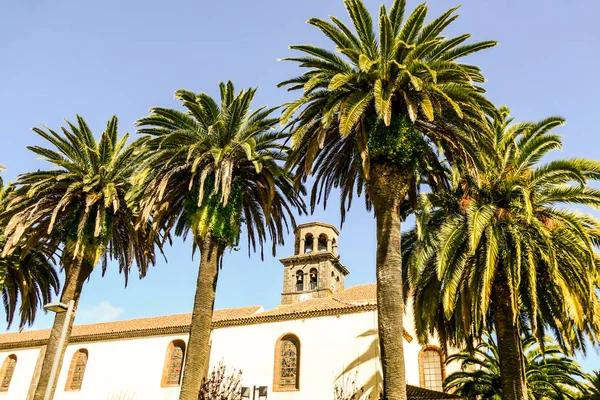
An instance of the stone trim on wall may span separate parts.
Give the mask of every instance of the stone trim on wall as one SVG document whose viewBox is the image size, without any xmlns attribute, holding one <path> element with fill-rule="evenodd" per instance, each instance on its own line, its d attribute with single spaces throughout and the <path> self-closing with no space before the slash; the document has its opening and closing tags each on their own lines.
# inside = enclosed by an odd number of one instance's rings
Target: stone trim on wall
<svg viewBox="0 0 600 400">
<path fill-rule="evenodd" d="M 46 351 L 47 346 L 45 345 L 40 348 L 40 349 L 34 369 L 34 372 L 26 399 L 27 400 L 33 400 L 34 396 L 39 380 L 42 366 Z"/>
<path fill-rule="evenodd" d="M 261 315 L 235 319 L 224 320 L 213 322 L 212 328 L 215 329 L 256 324 L 270 323 L 284 321 L 333 316 L 375 311 L 377 310 L 377 304 L 362 304 L 348 307 L 332 308 L 321 310 L 314 310 L 298 312 L 289 314 Z M 71 336 L 69 340 L 69 344 L 109 340 L 128 339 L 143 337 L 168 335 L 185 334 L 189 333 L 189 325 L 180 325 L 140 330 L 130 330 L 87 335 Z M 38 339 L 40 340 L 19 341 L 0 343 L 0 350 L 24 348 L 39 347 L 47 344 L 48 339 Z M 414 339 L 411 335 L 404 331 L 404 337 L 409 343 Z"/>
</svg>

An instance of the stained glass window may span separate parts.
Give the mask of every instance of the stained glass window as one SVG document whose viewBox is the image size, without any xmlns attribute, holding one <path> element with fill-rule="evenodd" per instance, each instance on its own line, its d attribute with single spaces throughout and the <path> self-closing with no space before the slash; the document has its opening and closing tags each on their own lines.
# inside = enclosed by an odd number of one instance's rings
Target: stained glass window
<svg viewBox="0 0 600 400">
<path fill-rule="evenodd" d="M 299 364 L 298 360 L 299 356 L 298 351 L 298 346 L 296 341 L 293 337 L 283 338 L 281 345 L 280 368 L 280 376 L 279 387 L 296 388 L 298 387 L 298 368 Z"/>
<path fill-rule="evenodd" d="M 426 389 L 441 391 L 443 391 L 443 380 L 442 361 L 440 353 L 436 350 L 432 349 L 426 349 L 423 353 L 423 364 L 422 364 L 424 380 L 424 385 Z"/>
<path fill-rule="evenodd" d="M 69 374 L 70 378 L 68 381 L 66 390 L 77 391 L 81 390 L 81 388 L 88 359 L 88 352 L 84 349 L 80 349 L 74 354 Z"/>
<path fill-rule="evenodd" d="M 2 380 L 0 386 L 0 392 L 7 392 L 9 388 L 17 361 L 16 355 L 9 355 L 5 360 L 3 364 L 2 373 Z"/>
<path fill-rule="evenodd" d="M 180 340 L 170 342 L 167 352 L 167 356 L 163 373 L 163 377 L 162 386 L 178 386 L 180 383 L 182 372 L 185 353 L 185 343 Z"/>
</svg>

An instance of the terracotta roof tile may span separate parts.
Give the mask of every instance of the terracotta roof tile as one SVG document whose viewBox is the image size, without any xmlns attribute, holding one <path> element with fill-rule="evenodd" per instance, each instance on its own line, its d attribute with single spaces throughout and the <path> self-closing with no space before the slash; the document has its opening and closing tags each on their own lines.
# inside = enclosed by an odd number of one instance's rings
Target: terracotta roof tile
<svg viewBox="0 0 600 400">
<path fill-rule="evenodd" d="M 180 328 L 188 328 L 191 321 L 191 313 L 129 320 L 113 322 L 79 325 L 74 325 L 71 335 L 71 340 L 84 337 L 115 334 L 123 332 L 151 331 L 159 329 Z M 3 344 L 20 342 L 23 343 L 45 340 L 49 337 L 50 329 L 46 329 L 3 334 L 0 337 L 0 349 Z M 242 308 L 215 310 L 213 317 L 214 322 L 239 319 L 251 316 L 263 310 L 261 306 L 251 306 Z"/>
<path fill-rule="evenodd" d="M 407 385 L 407 398 L 410 400 L 432 400 L 455 399 L 465 399 L 462 397 L 446 393 L 434 391 L 414 386 Z"/>
<path fill-rule="evenodd" d="M 376 284 L 363 284 L 354 286 L 332 296 L 332 297 L 342 301 L 354 303 L 376 303 Z"/>
<path fill-rule="evenodd" d="M 213 317 L 213 323 L 216 328 L 228 326 L 272 322 L 290 319 L 306 318 L 369 311 L 374 310 L 376 306 L 376 289 L 374 284 L 367 284 L 355 286 L 329 297 L 312 299 L 289 305 L 279 306 L 272 310 L 264 311 L 261 306 L 256 306 L 231 309 L 215 310 Z M 189 326 L 191 319 L 191 314 L 179 314 L 175 315 L 86 325 L 75 325 L 70 338 L 71 342 L 166 334 L 185 333 Z M 35 330 L 18 333 L 8 333 L 0 335 L 0 349 L 41 345 L 48 338 L 50 330 Z"/>
</svg>

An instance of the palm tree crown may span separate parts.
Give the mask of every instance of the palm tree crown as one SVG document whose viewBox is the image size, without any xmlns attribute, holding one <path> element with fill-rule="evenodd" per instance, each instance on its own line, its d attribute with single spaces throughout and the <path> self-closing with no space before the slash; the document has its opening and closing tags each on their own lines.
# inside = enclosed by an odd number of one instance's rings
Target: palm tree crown
<svg viewBox="0 0 600 400">
<path fill-rule="evenodd" d="M 596 314 L 598 299 L 593 290 L 599 260 L 593 248 L 600 240 L 600 222 L 590 215 L 561 208 L 565 203 L 596 207 L 600 205 L 600 191 L 585 185 L 589 180 L 600 178 L 600 163 L 582 159 L 557 160 L 538 166 L 538 161 L 552 150 L 560 147 L 561 139 L 551 131 L 565 122 L 559 117 L 551 117 L 536 123 L 511 124 L 507 109 L 501 109 L 503 118 L 492 123 L 496 154 L 487 158 L 479 182 L 467 176 L 456 184 L 453 192 L 423 195 L 417 219 L 418 227 L 405 235 L 406 272 L 414 285 L 416 302 L 415 312 L 425 315 L 417 325 L 420 337 L 425 339 L 427 330 L 435 327 L 435 315 L 438 311 L 450 319 L 454 312 L 459 312 L 452 343 L 457 345 L 460 334 L 479 336 L 489 315 L 494 285 L 501 279 L 510 287 L 510 303 L 515 315 L 521 315 L 529 320 L 537 337 L 543 337 L 545 327 L 550 326 L 563 345 L 575 348 L 584 346 L 582 332 L 596 333 Z M 433 305 L 429 297 L 432 287 L 438 287 L 442 294 L 440 303 Z"/>
<path fill-rule="evenodd" d="M 372 18 L 361 0 L 345 0 L 345 4 L 355 32 L 334 16 L 331 23 L 314 17 L 307 22 L 320 29 L 334 44 L 340 55 L 312 45 L 295 45 L 290 48 L 305 53 L 302 57 L 284 58 L 308 69 L 302 76 L 280 83 L 292 90 L 303 90 L 303 96 L 288 105 L 282 117 L 283 122 L 290 120 L 294 127 L 293 144 L 295 151 L 290 161 L 296 163 L 300 178 L 313 171 L 317 171 L 313 202 L 323 194 L 327 197 L 332 187 L 342 187 L 342 214 L 351 201 L 355 185 L 360 195 L 369 176 L 371 163 L 390 162 L 411 170 L 411 186 L 418 186 L 418 174 L 413 171 L 439 171 L 438 150 L 445 151 L 450 159 L 470 163 L 473 149 L 473 132 L 465 133 L 471 124 L 479 125 L 483 114 L 494 108 L 481 94 L 484 90 L 476 84 L 485 81 L 478 67 L 456 62 L 460 58 L 495 45 L 493 41 L 463 44 L 471 35 L 467 34 L 452 38 L 441 37 L 443 30 L 457 18 L 454 8 L 426 24 L 427 7 L 423 4 L 417 7 L 404 22 L 405 0 L 395 0 L 389 13 L 383 5 L 379 14 L 379 35 L 374 32 Z M 435 187 L 440 183 L 433 177 L 429 183 Z"/>
<path fill-rule="evenodd" d="M 104 273 L 109 257 L 118 260 L 120 270 L 127 280 L 132 262 L 137 261 L 140 276 L 144 276 L 149 265 L 154 263 L 153 243 L 148 243 L 140 230 L 136 230 L 136 211 L 134 206 L 130 207 L 125 199 L 132 185 L 130 179 L 140 160 L 136 154 L 137 142 L 127 145 L 128 133 L 119 140 L 117 117 L 111 118 L 98 143 L 83 118 L 77 115 L 77 125 L 67 122 L 68 128 L 62 127 L 62 135 L 51 129 L 33 128 L 35 132 L 54 146 L 56 150 L 38 146 L 28 146 L 31 150 L 56 167 L 54 169 L 21 174 L 17 182 L 20 186 L 6 207 L 11 217 L 6 229 L 6 236 L 10 239 L 4 248 L 4 254 L 10 254 L 26 232 L 25 251 L 43 238 L 56 248 L 62 246 L 61 265 L 67 269 L 73 263 L 84 262 L 91 269 L 101 260 Z"/>
<path fill-rule="evenodd" d="M 588 390 L 582 380 L 587 377 L 577 362 L 567 356 L 556 343 L 549 337 L 543 337 L 543 352 L 536 339 L 532 337 L 523 337 L 522 344 L 525 354 L 525 366 L 530 398 L 543 400 L 558 399 L 577 399 Z M 470 399 L 483 398 L 493 400 L 499 400 L 503 398 L 500 383 L 500 371 L 498 347 L 493 337 L 486 333 L 483 339 L 473 351 L 467 350 L 456 353 L 447 358 L 447 363 L 460 362 L 460 370 L 449 375 L 444 382 L 445 389 L 455 394 L 468 397 Z"/>
<path fill-rule="evenodd" d="M 147 184 L 142 185 L 144 198 L 143 217 L 148 219 L 152 216 L 155 227 L 165 226 L 168 232 L 174 227 L 177 235 L 186 235 L 190 229 L 197 245 L 208 235 L 228 246 L 238 245 L 242 222 L 246 227 L 250 249 L 262 248 L 268 234 L 273 240 L 273 253 L 277 244 L 281 244 L 289 222 L 295 223 L 291 207 L 303 210 L 303 200 L 294 194 L 290 173 L 284 171 L 280 164 L 285 162 L 287 148 L 280 142 L 287 136 L 275 129 L 279 119 L 270 116 L 276 108 L 261 108 L 251 113 L 250 106 L 256 90 L 243 90 L 236 94 L 232 83 L 220 83 L 221 101 L 220 107 L 208 94 L 180 90 L 175 93 L 176 99 L 181 100 L 187 112 L 157 107 L 151 109 L 151 115 L 138 121 L 138 132 L 146 135 L 145 147 L 148 156 L 138 180 Z"/>
<path fill-rule="evenodd" d="M 17 307 L 20 315 L 19 327 L 23 328 L 26 324 L 33 324 L 38 309 L 44 304 L 50 302 L 53 293 L 57 296 L 59 288 L 59 278 L 54 266 L 54 255 L 43 242 L 25 254 L 19 249 L 7 257 L 0 257 L 0 285 L 8 326 L 12 324 Z M 4 185 L 0 178 L 0 216 L 5 212 L 6 199 L 10 197 L 14 190 L 14 185 L 10 184 Z M 3 231 L 6 221 L 0 220 L 0 249 L 6 244 L 6 238 Z"/>
</svg>

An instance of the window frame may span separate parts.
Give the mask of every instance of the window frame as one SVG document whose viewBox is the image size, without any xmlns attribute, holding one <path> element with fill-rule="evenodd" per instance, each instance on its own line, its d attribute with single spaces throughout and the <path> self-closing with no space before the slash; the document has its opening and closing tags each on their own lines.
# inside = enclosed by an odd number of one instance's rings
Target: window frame
<svg viewBox="0 0 600 400">
<path fill-rule="evenodd" d="M 300 391 L 301 367 L 301 342 L 297 335 L 290 333 L 285 333 L 276 340 L 275 348 L 273 378 L 273 385 L 272 392 L 296 392 Z M 296 384 L 294 387 L 281 385 L 281 357 L 282 343 L 287 340 L 291 340 L 296 346 L 297 355 L 296 368 Z"/>
<path fill-rule="evenodd" d="M 438 390 L 435 388 L 428 388 L 426 385 L 425 360 L 426 352 L 434 352 L 439 355 L 440 363 L 440 367 L 442 387 L 443 392 L 443 383 L 446 378 L 446 373 L 444 355 L 442 351 L 439 347 L 432 345 L 427 345 L 420 350 L 418 358 L 419 366 L 419 375 L 420 387 L 430 390 Z"/>
<path fill-rule="evenodd" d="M 2 365 L 0 372 L 0 378 L 1 376 L 0 385 L 0 393 L 6 393 L 10 390 L 10 386 L 12 381 L 18 360 L 17 354 L 9 354 L 5 359 Z M 10 377 L 8 380 L 8 384 L 4 390 L 2 384 L 6 378 L 7 370 L 9 366 L 10 361 L 14 361 L 14 365 L 10 373 Z"/>
<path fill-rule="evenodd" d="M 184 340 L 177 339 L 170 342 L 167 347 L 164 364 L 163 365 L 163 370 L 160 387 L 179 387 L 181 383 L 185 361 L 187 346 Z M 179 375 L 178 383 L 168 383 L 168 379 L 170 374 L 172 351 L 177 347 L 181 348 L 183 353 Z"/>
<path fill-rule="evenodd" d="M 81 391 L 85 374 L 87 368 L 87 364 L 89 360 L 89 351 L 85 348 L 78 348 L 73 354 L 64 390 L 68 392 L 74 392 Z M 82 353 L 86 355 L 85 365 L 84 366 L 80 384 L 79 388 L 73 388 L 73 380 L 77 363 L 78 356 Z"/>
</svg>

